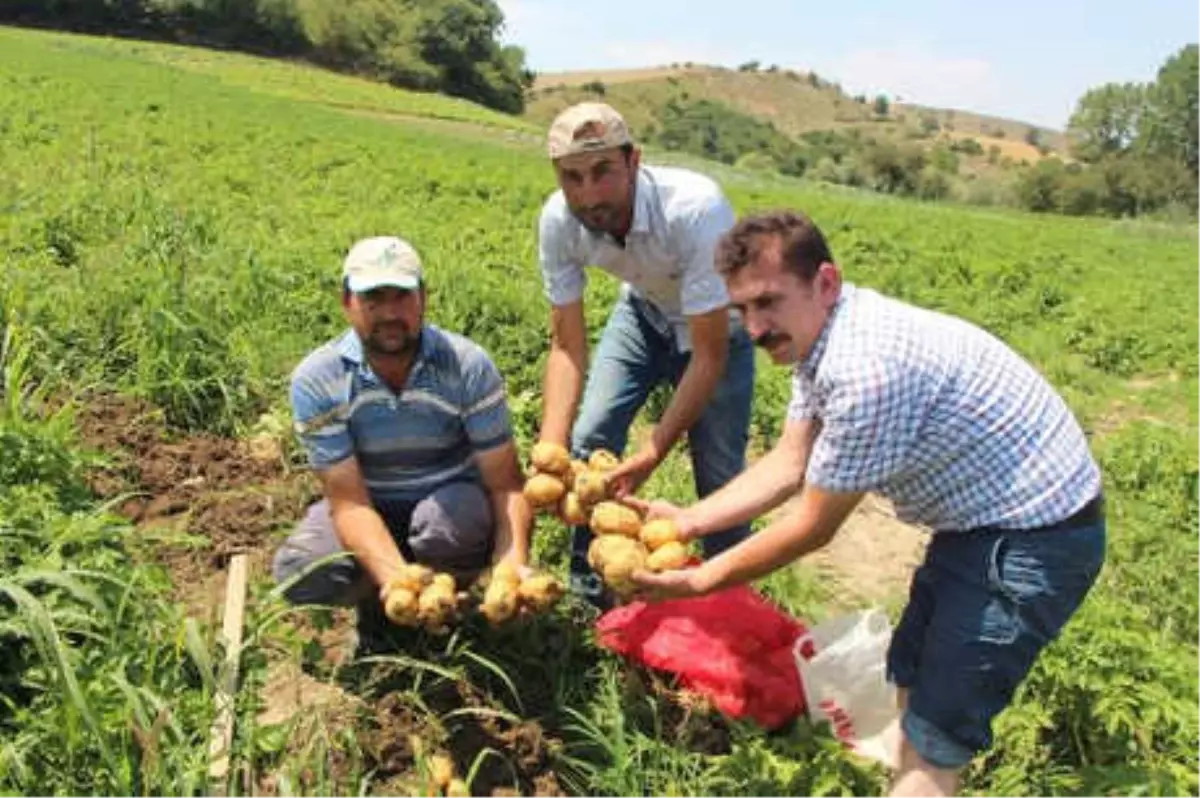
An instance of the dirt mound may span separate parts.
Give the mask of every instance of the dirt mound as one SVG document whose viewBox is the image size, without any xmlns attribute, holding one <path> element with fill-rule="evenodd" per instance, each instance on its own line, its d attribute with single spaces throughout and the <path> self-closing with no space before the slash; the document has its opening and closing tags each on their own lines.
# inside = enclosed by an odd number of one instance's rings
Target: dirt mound
<svg viewBox="0 0 1200 798">
<path fill-rule="evenodd" d="M 202 584 L 223 568 L 234 553 L 249 553 L 259 566 L 276 539 L 272 532 L 295 522 L 319 491 L 309 475 L 290 472 L 279 449 L 208 435 L 179 435 L 168 428 L 160 411 L 145 402 L 121 396 L 100 395 L 81 404 L 75 415 L 83 444 L 107 456 L 109 463 L 89 474 L 89 484 L 100 499 L 116 500 L 116 510 L 143 528 L 186 533 L 191 543 L 155 546 L 150 554 L 168 567 L 180 589 Z"/>
</svg>

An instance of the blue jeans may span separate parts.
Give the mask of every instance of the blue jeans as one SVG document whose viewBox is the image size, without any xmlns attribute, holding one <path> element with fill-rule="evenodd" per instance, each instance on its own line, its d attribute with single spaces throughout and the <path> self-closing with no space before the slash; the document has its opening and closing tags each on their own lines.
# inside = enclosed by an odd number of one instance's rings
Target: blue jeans
<svg viewBox="0 0 1200 798">
<path fill-rule="evenodd" d="M 908 704 L 900 722 L 906 737 L 924 760 L 938 768 L 957 769 L 967 764 L 975 754 L 988 748 L 992 742 L 991 721 L 1008 705 L 1042 649 L 1054 639 L 1083 601 L 1102 568 L 1106 543 L 1106 525 L 1102 514 L 1085 522 L 1057 524 L 1034 530 L 982 530 L 936 533 L 913 579 L 909 602 L 896 629 L 888 655 L 889 676 L 898 687 L 909 689 Z"/>
<path fill-rule="evenodd" d="M 593 355 L 583 401 L 573 429 L 572 448 L 575 457 L 584 458 L 600 447 L 621 455 L 625 447 L 631 423 L 655 386 L 663 382 L 677 386 L 690 360 L 690 352 L 680 352 L 671 331 L 656 318 L 655 308 L 647 308 L 644 300 L 623 296 L 615 305 Z M 744 469 L 755 374 L 753 345 L 744 329 L 738 328 L 731 334 L 726 369 L 702 415 L 687 433 L 697 495 L 702 498 L 719 489 Z M 704 555 L 710 558 L 743 540 L 749 533 L 748 524 L 707 536 L 703 540 Z M 583 575 L 591 572 L 585 556 L 593 536 L 587 526 L 578 526 L 573 533 L 572 570 Z"/>
</svg>

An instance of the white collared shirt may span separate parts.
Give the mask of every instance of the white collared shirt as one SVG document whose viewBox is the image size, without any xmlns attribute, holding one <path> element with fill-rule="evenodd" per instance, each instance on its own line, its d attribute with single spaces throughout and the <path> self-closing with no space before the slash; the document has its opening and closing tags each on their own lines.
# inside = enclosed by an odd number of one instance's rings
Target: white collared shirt
<svg viewBox="0 0 1200 798">
<path fill-rule="evenodd" d="M 638 170 L 633 221 L 623 247 L 609 235 L 590 232 L 570 212 L 561 189 L 553 194 L 544 205 L 539 222 L 539 257 L 547 299 L 556 307 L 581 300 L 586 284 L 585 266 L 594 265 L 623 280 L 623 290 L 649 301 L 661 312 L 663 333 L 673 330 L 680 351 L 691 351 L 687 317 L 728 306 L 729 299 L 725 283 L 715 269 L 714 256 L 718 241 L 735 223 L 735 213 L 715 181 L 686 169 L 642 166 Z M 731 323 L 738 324 L 738 315 L 731 310 Z"/>
</svg>

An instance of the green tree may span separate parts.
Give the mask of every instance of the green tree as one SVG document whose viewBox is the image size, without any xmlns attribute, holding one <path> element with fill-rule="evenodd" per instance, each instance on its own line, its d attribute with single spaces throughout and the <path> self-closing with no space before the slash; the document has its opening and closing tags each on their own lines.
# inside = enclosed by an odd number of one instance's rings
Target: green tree
<svg viewBox="0 0 1200 798">
<path fill-rule="evenodd" d="M 1198 118 L 1200 114 L 1200 70 L 1197 44 L 1189 44 L 1164 63 L 1148 93 L 1145 117 L 1138 141 L 1141 148 L 1150 155 L 1175 160 L 1186 165 L 1195 178 L 1198 171 Z"/>
<path fill-rule="evenodd" d="M 1104 156 L 1125 150 L 1136 140 L 1140 121 L 1146 108 L 1147 88 L 1144 84 L 1127 83 L 1123 84 L 1110 83 L 1090 90 L 1080 99 L 1068 123 L 1068 133 L 1073 139 L 1072 153 L 1080 160 L 1091 163 L 1097 162 Z"/>
</svg>

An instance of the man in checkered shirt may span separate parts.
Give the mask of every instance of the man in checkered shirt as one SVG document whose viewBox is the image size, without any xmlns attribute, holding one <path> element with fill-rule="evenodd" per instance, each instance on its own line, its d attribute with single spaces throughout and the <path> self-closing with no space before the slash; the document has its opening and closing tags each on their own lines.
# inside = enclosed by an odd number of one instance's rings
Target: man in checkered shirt
<svg viewBox="0 0 1200 798">
<path fill-rule="evenodd" d="M 991 744 L 991 720 L 1005 707 L 1036 658 L 1076 611 L 1102 568 L 1106 535 L 1100 474 L 1081 428 L 1060 396 L 1033 367 L 998 339 L 962 320 L 915 307 L 844 282 L 819 228 L 799 213 L 780 212 L 743 218 L 721 241 L 716 262 L 752 337 L 777 363 L 793 365 L 793 393 L 783 434 L 774 449 L 723 489 L 685 510 L 658 501 L 645 506 L 651 516 L 672 517 L 688 540 L 758 516 L 801 491 L 797 508 L 748 540 L 695 568 L 638 577 L 657 596 L 698 595 L 756 579 L 825 545 L 867 491 L 889 497 L 901 518 L 934 530 L 925 560 L 914 576 L 909 601 L 893 637 L 887 664 L 902 704 L 903 742 L 892 794 L 953 794 L 961 768 Z"/>
</svg>

